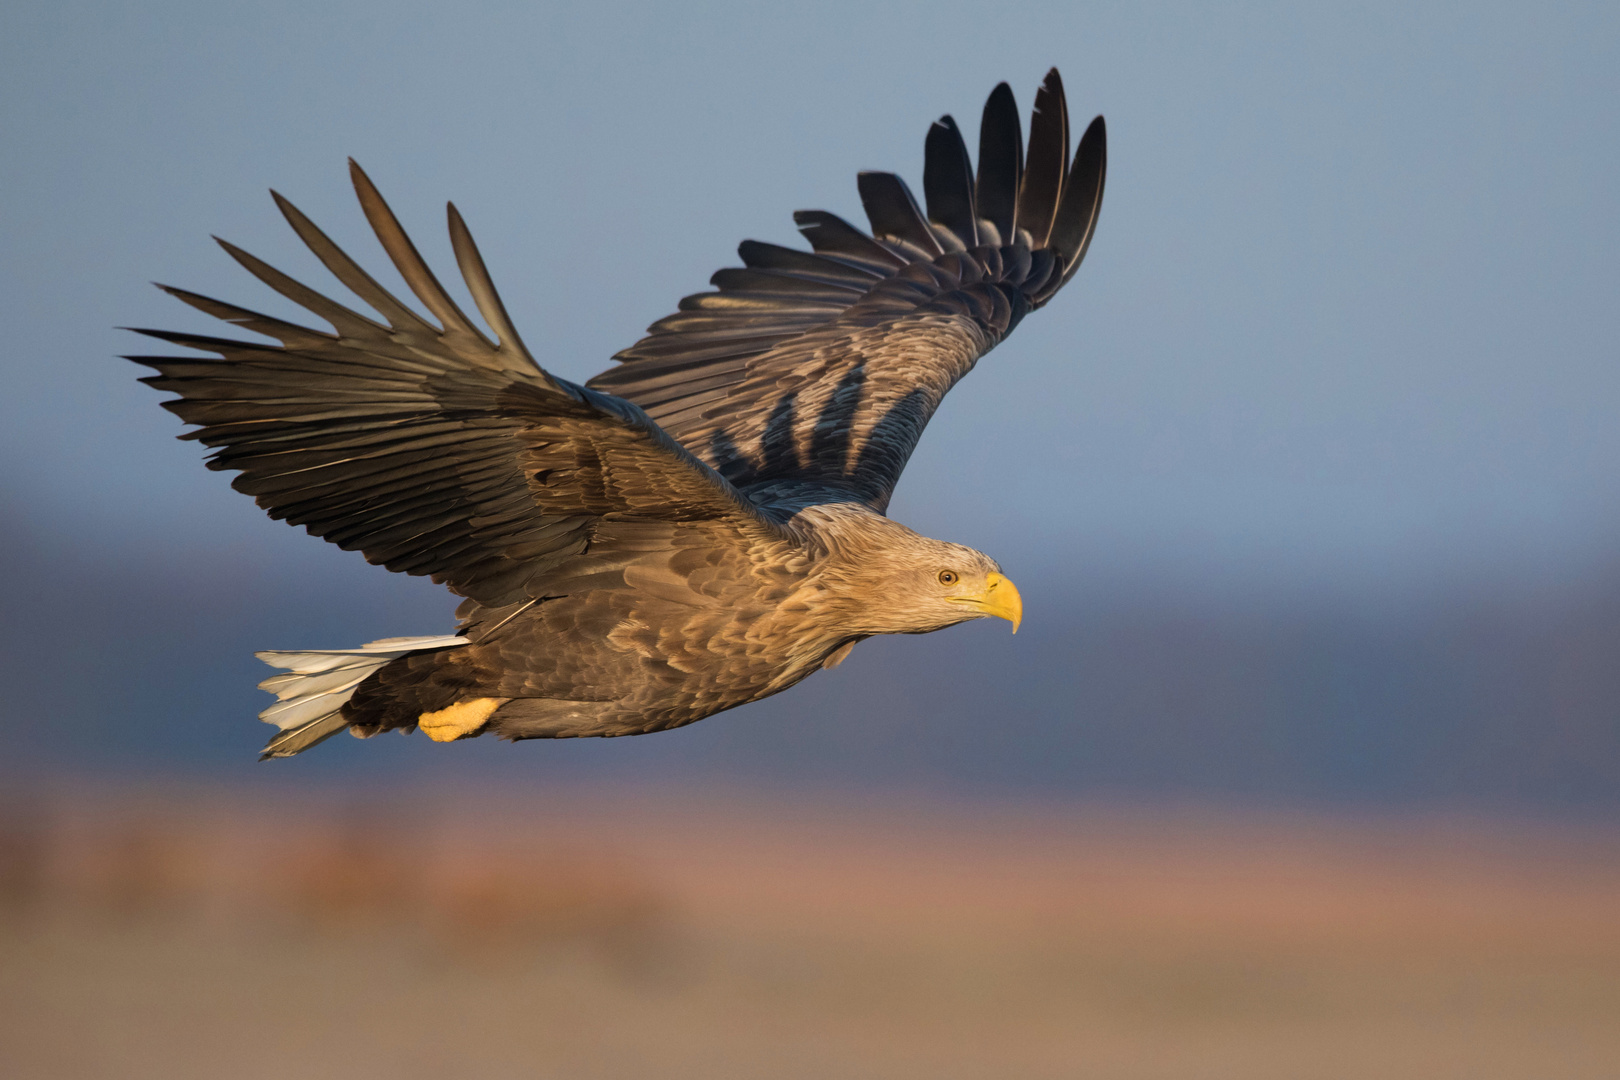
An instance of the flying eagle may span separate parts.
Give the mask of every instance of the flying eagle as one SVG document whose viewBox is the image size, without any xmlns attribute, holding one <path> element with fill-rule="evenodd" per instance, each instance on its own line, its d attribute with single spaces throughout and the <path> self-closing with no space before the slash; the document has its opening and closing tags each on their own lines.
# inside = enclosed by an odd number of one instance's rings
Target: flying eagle
<svg viewBox="0 0 1620 1080">
<path fill-rule="evenodd" d="M 329 271 L 376 313 L 367 316 L 333 301 L 223 240 L 224 251 L 271 288 L 328 322 L 329 334 L 176 288 L 163 288 L 183 302 L 280 345 L 151 330 L 139 333 L 215 356 L 129 357 L 160 372 L 142 381 L 180 396 L 164 402 L 212 452 L 209 468 L 239 471 L 232 484 L 271 514 L 394 571 L 429 576 L 463 597 L 455 636 L 386 639 L 355 649 L 256 654 L 284 672 L 260 684 L 279 698 L 260 717 L 278 728 L 262 756 L 289 757 L 345 729 L 357 736 L 420 728 L 437 742 L 493 733 L 508 739 L 635 735 L 677 727 L 787 689 L 873 634 L 929 632 L 982 616 L 1021 620 L 1021 596 L 994 560 L 976 550 L 927 538 L 884 516 L 894 487 L 928 420 L 957 380 L 1075 274 L 1095 231 L 1107 167 L 1103 118 L 1091 121 L 1071 162 L 1065 92 L 1054 68 L 1037 91 L 1027 151 L 1012 90 L 999 84 L 984 106 L 976 173 L 955 121 L 943 116 L 926 135 L 923 212 L 899 176 L 863 171 L 857 181 L 872 235 L 822 210 L 794 214 L 811 251 L 746 240 L 739 267 L 717 271 L 710 291 L 690 296 L 584 386 L 543 371 L 519 337 L 455 205 L 448 206 L 449 237 L 465 284 L 490 333 L 472 321 L 439 283 L 365 173 L 351 162 L 352 180 L 369 226 L 432 322 L 391 294 L 278 193 L 279 211 Z"/>
</svg>

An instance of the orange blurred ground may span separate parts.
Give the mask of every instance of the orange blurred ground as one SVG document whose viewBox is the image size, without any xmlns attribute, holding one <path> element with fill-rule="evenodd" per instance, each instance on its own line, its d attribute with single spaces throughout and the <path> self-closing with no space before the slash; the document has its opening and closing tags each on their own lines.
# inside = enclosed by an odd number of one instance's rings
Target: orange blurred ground
<svg viewBox="0 0 1620 1080">
<path fill-rule="evenodd" d="M 1620 1077 L 1620 836 L 1613 832 L 1450 820 L 1365 820 L 1113 809 L 577 789 L 532 797 L 458 793 L 361 797 L 64 791 L 12 805 L 0 826 L 0 1076 L 24 1078 L 865 1077 L 1307 1078 Z"/>
</svg>

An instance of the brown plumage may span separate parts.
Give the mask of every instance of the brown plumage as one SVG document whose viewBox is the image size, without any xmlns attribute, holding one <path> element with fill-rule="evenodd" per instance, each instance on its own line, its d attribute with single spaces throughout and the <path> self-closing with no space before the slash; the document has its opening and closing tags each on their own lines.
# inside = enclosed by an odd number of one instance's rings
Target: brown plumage
<svg viewBox="0 0 1620 1080">
<path fill-rule="evenodd" d="M 524 347 L 454 206 L 448 212 L 455 259 L 492 338 L 459 309 L 428 268 L 366 175 L 350 163 L 360 205 L 395 266 L 437 326 L 389 294 L 279 194 L 280 211 L 327 268 L 383 320 L 352 312 L 221 240 L 227 252 L 269 286 L 331 324 L 334 334 L 309 329 L 179 289 L 166 290 L 189 305 L 280 342 L 279 346 L 152 330 L 139 332 L 215 356 L 131 358 L 160 372 L 144 381 L 180 397 L 165 402 L 213 452 L 209 467 L 240 471 L 233 484 L 272 514 L 393 570 L 428 575 L 465 597 L 456 636 L 381 641 L 359 649 L 259 654 L 287 672 L 261 684 L 281 699 L 262 716 L 279 727 L 264 756 L 290 756 L 346 728 L 359 736 L 419 726 L 440 742 L 491 731 L 509 739 L 637 734 L 679 726 L 786 689 L 875 633 L 922 633 L 988 614 L 1019 620 L 1018 593 L 985 554 L 920 536 L 883 516 L 900 473 L 943 395 L 1028 312 L 1046 303 L 1080 265 L 1096 225 L 1106 165 L 1104 122 L 1094 119 L 1071 162 L 1062 83 L 1053 69 L 1038 93 L 1027 156 L 1011 90 L 1000 84 L 985 106 L 976 174 L 954 120 L 937 121 L 926 140 L 923 211 L 898 176 L 865 172 L 858 178 L 872 236 L 823 211 L 795 214 L 812 252 L 747 241 L 738 249 L 744 267 L 724 270 L 616 358 L 618 365 L 581 386 L 545 373 Z"/>
</svg>

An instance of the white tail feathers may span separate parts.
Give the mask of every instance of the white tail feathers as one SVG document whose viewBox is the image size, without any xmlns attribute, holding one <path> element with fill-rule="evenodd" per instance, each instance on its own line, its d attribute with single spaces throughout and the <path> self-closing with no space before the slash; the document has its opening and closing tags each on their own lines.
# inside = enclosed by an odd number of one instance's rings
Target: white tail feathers
<svg viewBox="0 0 1620 1080">
<path fill-rule="evenodd" d="M 388 638 L 372 642 L 351 650 L 259 651 L 255 657 L 287 672 L 263 680 L 259 688 L 277 694 L 278 702 L 260 713 L 260 719 L 281 729 L 265 747 L 260 759 L 293 756 L 348 727 L 340 711 L 363 680 L 391 661 L 412 652 L 469 644 L 469 638 L 446 636 Z"/>
</svg>

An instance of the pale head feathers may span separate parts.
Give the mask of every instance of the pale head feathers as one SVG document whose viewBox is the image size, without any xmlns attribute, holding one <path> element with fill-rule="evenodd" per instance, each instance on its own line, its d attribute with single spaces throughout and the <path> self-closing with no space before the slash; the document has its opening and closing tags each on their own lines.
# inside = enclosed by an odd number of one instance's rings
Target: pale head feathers
<svg viewBox="0 0 1620 1080">
<path fill-rule="evenodd" d="M 794 522 L 812 536 L 824 554 L 808 577 L 806 603 L 820 623 L 836 635 L 932 632 L 970 619 L 984 617 L 987 613 L 962 603 L 962 598 L 985 593 L 987 576 L 1001 572 L 997 562 L 976 549 L 926 537 L 859 504 L 835 504 L 807 508 Z"/>
</svg>

